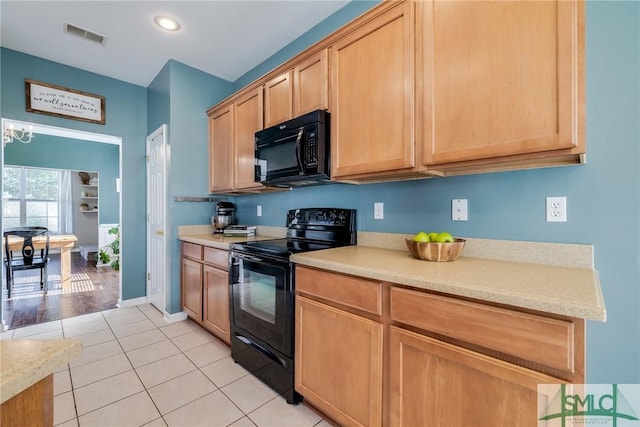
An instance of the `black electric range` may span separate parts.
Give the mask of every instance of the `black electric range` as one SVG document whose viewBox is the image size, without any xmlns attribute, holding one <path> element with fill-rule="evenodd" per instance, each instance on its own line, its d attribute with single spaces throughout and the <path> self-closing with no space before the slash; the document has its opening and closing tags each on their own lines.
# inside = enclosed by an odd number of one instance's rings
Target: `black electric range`
<svg viewBox="0 0 640 427">
<path fill-rule="evenodd" d="M 231 251 L 261 254 L 286 259 L 292 254 L 329 248 L 356 244 L 356 234 L 355 227 L 356 211 L 347 209 L 321 208 L 308 208 L 287 211 L 287 233 L 286 238 L 235 243 L 229 246 Z"/>
<path fill-rule="evenodd" d="M 287 238 L 237 243 L 230 245 L 229 260 L 231 347 L 233 359 L 286 398 L 288 403 L 298 403 L 303 399 L 294 389 L 294 312 L 295 270 L 289 258 L 292 254 L 356 244 L 356 210 L 332 208 L 307 208 L 287 211 Z"/>
</svg>

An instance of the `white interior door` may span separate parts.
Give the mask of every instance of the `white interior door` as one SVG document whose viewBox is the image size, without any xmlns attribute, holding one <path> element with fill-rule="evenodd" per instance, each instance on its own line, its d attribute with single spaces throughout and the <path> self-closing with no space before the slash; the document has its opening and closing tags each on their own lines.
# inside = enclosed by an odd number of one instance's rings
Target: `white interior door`
<svg viewBox="0 0 640 427">
<path fill-rule="evenodd" d="M 162 125 L 147 137 L 147 211 L 148 215 L 147 228 L 147 293 L 149 302 L 162 312 L 166 313 L 166 285 L 169 273 L 169 265 L 167 258 L 166 207 L 167 175 L 167 125 Z"/>
</svg>

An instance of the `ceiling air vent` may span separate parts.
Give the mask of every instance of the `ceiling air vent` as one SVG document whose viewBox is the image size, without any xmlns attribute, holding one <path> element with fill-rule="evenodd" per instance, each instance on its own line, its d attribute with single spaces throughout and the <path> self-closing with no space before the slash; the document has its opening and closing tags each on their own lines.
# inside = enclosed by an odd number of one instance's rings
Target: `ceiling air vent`
<svg viewBox="0 0 640 427">
<path fill-rule="evenodd" d="M 85 39 L 99 44 L 104 45 L 107 37 L 91 31 L 69 23 L 65 23 L 64 28 L 64 32 L 73 35 L 80 37 Z"/>
</svg>

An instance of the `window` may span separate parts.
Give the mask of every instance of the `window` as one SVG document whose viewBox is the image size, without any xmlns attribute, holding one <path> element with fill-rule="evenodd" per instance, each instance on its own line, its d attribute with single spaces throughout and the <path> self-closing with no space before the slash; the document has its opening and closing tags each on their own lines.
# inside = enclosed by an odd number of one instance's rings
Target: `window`
<svg viewBox="0 0 640 427">
<path fill-rule="evenodd" d="M 3 176 L 3 228 L 22 226 L 45 226 L 52 232 L 59 232 L 58 200 L 60 181 L 60 171 L 56 170 L 31 168 L 15 166 L 5 166 Z"/>
</svg>

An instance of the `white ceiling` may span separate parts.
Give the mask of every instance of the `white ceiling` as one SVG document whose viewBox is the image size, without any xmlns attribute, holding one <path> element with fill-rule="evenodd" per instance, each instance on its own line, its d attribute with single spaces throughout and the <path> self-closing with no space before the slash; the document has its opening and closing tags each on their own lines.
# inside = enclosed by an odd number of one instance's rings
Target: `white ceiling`
<svg viewBox="0 0 640 427">
<path fill-rule="evenodd" d="M 277 1 L 268 0 L 198 1 L 56 1 L 0 0 L 0 44 L 4 47 L 142 86 L 148 86 L 168 60 L 172 59 L 230 81 L 234 81 L 346 4 L 350 0 L 311 0 Z M 66 22 L 108 37 L 103 46 L 63 32 Z M 153 17 L 159 14 L 167 14 L 179 20 L 182 26 L 181 31 L 172 33 L 161 30 L 154 25 Z"/>
</svg>

